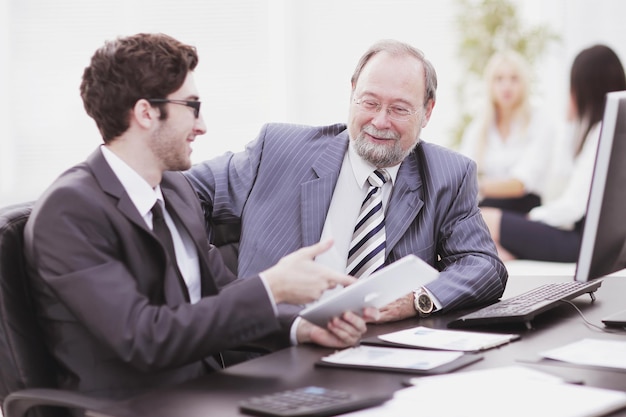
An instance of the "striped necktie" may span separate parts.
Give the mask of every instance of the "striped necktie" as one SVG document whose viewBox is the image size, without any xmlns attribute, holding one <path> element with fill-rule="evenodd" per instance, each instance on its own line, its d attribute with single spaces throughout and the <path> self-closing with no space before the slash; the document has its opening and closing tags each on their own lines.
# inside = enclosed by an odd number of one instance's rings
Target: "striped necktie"
<svg viewBox="0 0 626 417">
<path fill-rule="evenodd" d="M 382 185 L 389 180 L 389 174 L 384 170 L 376 170 L 369 176 L 368 181 L 370 185 L 368 192 L 362 204 L 353 235 L 348 256 L 347 269 L 347 274 L 357 277 L 369 275 L 384 265 L 386 242 L 384 213 L 382 201 Z"/>
</svg>

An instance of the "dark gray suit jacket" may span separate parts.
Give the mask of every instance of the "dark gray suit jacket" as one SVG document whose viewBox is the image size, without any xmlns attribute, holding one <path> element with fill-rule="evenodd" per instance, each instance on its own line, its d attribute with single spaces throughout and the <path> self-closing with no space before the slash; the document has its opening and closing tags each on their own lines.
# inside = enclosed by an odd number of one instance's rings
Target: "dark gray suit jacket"
<svg viewBox="0 0 626 417">
<path fill-rule="evenodd" d="M 239 280 L 225 267 L 217 250 L 208 243 L 204 228 L 202 211 L 194 191 L 181 173 L 165 172 L 161 185 L 170 213 L 178 218 L 194 241 L 198 251 L 202 280 L 202 299 L 194 305 L 185 302 L 182 286 L 174 275 L 165 275 L 165 250 L 142 218 L 98 149 L 86 161 L 62 174 L 36 203 L 25 229 L 25 250 L 38 309 L 47 344 L 60 366 L 60 383 L 64 387 L 106 397 L 124 397 L 148 388 L 182 382 L 207 372 L 207 358 L 219 352 L 281 331 L 281 344 L 288 341 L 288 326 L 293 317 L 284 317 L 284 324 L 276 317 L 262 282 L 256 274 L 245 280 Z"/>
<path fill-rule="evenodd" d="M 241 233 L 238 273 L 243 277 L 259 272 L 286 254 L 306 245 L 319 241 L 349 140 L 346 126 L 342 124 L 320 127 L 312 127 L 284 124 L 268 124 L 243 152 L 227 154 L 194 166 L 186 174 L 198 192 L 208 218 L 213 222 L 226 224 L 241 221 Z M 473 161 L 451 150 L 422 141 L 401 165 L 386 212 L 387 265 L 408 254 L 415 254 L 441 271 L 440 278 L 426 286 L 447 309 L 495 300 L 502 295 L 508 276 L 505 267 L 498 257 L 494 243 L 478 209 L 476 167 Z"/>
</svg>

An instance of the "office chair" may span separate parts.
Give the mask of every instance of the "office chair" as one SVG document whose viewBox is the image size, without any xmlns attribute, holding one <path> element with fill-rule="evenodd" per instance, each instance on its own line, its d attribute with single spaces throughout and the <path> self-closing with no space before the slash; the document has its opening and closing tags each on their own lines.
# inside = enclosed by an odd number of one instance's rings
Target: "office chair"
<svg viewBox="0 0 626 417">
<path fill-rule="evenodd" d="M 105 400 L 90 398 L 79 393 L 56 388 L 56 363 L 45 347 L 31 297 L 23 253 L 23 230 L 32 208 L 32 202 L 28 202 L 0 208 L 0 401 L 2 401 L 4 417 L 56 417 L 69 415 L 69 408 L 84 410 L 96 410 L 104 408 L 109 402 Z"/>
<path fill-rule="evenodd" d="M 241 231 L 241 225 L 240 221 L 235 223 L 215 224 L 208 225 L 209 235 L 212 239 L 212 243 L 217 247 L 221 254 L 226 266 L 237 276 L 238 270 L 239 243 Z"/>
</svg>

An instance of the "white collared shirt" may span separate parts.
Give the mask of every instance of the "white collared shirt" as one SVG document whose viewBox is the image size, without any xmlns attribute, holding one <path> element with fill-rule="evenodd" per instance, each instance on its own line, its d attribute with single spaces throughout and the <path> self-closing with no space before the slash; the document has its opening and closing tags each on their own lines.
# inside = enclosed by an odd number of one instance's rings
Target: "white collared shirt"
<svg viewBox="0 0 626 417">
<path fill-rule="evenodd" d="M 199 261 L 197 250 L 191 238 L 182 225 L 177 224 L 165 208 L 164 199 L 159 184 L 153 189 L 139 174 L 105 146 L 101 146 L 102 154 L 149 228 L 153 229 L 151 209 L 158 200 L 164 213 L 165 220 L 171 234 L 174 245 L 178 266 L 187 286 L 191 304 L 197 302 L 201 297 L 201 285 Z"/>
<path fill-rule="evenodd" d="M 326 252 L 316 257 L 316 261 L 337 271 L 345 273 L 349 249 L 352 238 L 354 226 L 360 211 L 360 207 L 369 189 L 368 177 L 377 168 L 359 156 L 354 148 L 351 140 L 343 162 L 324 225 L 321 237 L 322 241 L 330 238 L 334 239 L 334 245 Z M 401 164 L 391 167 L 385 168 L 391 179 L 382 186 L 383 198 L 383 207 L 385 211 Z"/>
</svg>

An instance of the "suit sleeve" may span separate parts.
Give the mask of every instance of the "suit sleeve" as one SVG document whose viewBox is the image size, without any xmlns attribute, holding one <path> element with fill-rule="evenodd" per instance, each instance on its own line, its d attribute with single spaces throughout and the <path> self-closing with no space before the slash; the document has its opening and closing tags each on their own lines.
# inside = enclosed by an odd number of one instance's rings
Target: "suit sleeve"
<svg viewBox="0 0 626 417">
<path fill-rule="evenodd" d="M 254 184 L 261 159 L 265 139 L 269 126 L 265 125 L 256 139 L 248 144 L 243 152 L 234 153 L 228 152 L 220 156 L 197 164 L 185 173 L 199 197 L 207 220 L 213 224 L 230 223 L 240 220 L 245 204 Z"/>
<path fill-rule="evenodd" d="M 439 235 L 437 252 L 438 256 L 438 268 L 441 272 L 439 278 L 428 285 L 428 288 L 442 304 L 446 310 L 466 305 L 496 300 L 503 294 L 508 276 L 505 266 L 498 257 L 495 245 L 477 205 L 477 187 L 476 164 L 472 161 L 467 160 L 465 172 L 455 193 L 444 199 L 450 205 L 437 208 L 443 217 L 438 230 Z"/>
</svg>

